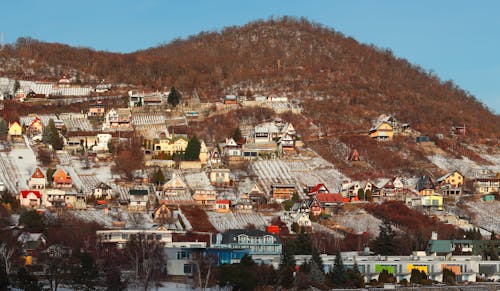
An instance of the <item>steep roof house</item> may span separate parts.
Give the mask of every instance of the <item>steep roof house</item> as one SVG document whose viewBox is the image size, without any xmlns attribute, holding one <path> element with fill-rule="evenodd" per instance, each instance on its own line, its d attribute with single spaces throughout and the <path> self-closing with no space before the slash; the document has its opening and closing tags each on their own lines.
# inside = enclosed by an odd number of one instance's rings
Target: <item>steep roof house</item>
<svg viewBox="0 0 500 291">
<path fill-rule="evenodd" d="M 417 182 L 416 187 L 417 193 L 418 191 L 420 195 L 430 195 L 434 194 L 435 186 L 434 182 L 432 180 L 429 176 L 421 176 Z"/>
<path fill-rule="evenodd" d="M 219 213 L 226 213 L 230 212 L 231 201 L 227 199 L 217 199 L 215 205 L 215 211 Z"/>
<path fill-rule="evenodd" d="M 368 133 L 369 136 L 378 140 L 386 141 L 387 140 L 389 141 L 393 139 L 394 132 L 393 127 L 388 122 L 384 121 L 376 123 L 372 128 L 371 127 Z"/>
<path fill-rule="evenodd" d="M 133 212 L 137 212 L 146 211 L 147 209 L 149 198 L 149 191 L 146 189 L 130 189 L 129 192 L 129 203 L 128 210 Z"/>
<path fill-rule="evenodd" d="M 44 175 L 39 167 L 38 166 L 30 178 L 28 182 L 28 185 L 29 189 L 45 189 L 47 182 L 45 175 Z"/>
<path fill-rule="evenodd" d="M 11 123 L 9 123 L 8 128 L 8 136 L 9 140 L 16 141 L 22 140 L 22 128 L 19 122 L 15 121 Z"/>
<path fill-rule="evenodd" d="M 436 182 L 438 188 L 443 195 L 461 195 L 462 189 L 462 187 L 464 184 L 465 179 L 463 175 L 459 172 L 455 170 L 455 171 L 450 172 L 443 176 L 437 179 Z"/>
<path fill-rule="evenodd" d="M 52 177 L 53 179 L 53 187 L 56 188 L 72 188 L 72 178 L 66 172 L 62 167 L 59 167 L 54 173 Z"/>
<path fill-rule="evenodd" d="M 95 198 L 111 199 L 113 195 L 113 190 L 110 186 L 103 182 L 99 182 L 101 183 L 97 184 L 93 191 L 93 194 Z"/>
<path fill-rule="evenodd" d="M 26 207 L 35 208 L 40 206 L 42 197 L 40 192 L 35 190 L 22 190 L 24 191 L 20 191 L 19 198 L 21 207 Z"/>
</svg>

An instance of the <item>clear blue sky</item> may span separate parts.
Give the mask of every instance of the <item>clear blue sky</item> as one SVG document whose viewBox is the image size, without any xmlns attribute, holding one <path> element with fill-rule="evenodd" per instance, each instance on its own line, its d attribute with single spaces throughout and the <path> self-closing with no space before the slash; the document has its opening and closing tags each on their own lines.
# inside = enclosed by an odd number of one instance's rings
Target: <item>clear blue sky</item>
<svg viewBox="0 0 500 291">
<path fill-rule="evenodd" d="M 218 30 L 226 26 L 241 25 L 253 20 L 285 15 L 303 16 L 313 21 L 321 23 L 365 43 L 372 43 L 379 47 L 390 48 L 395 54 L 436 73 L 443 80 L 452 80 L 462 88 L 470 92 L 495 112 L 500 114 L 500 1 L 492 0 L 477 1 L 451 0 L 386 1 L 360 0 L 288 1 L 257 0 L 245 1 L 223 0 L 189 1 L 135 0 L 88 0 L 82 1 L 17 0 L 1 2 L 0 28 L 5 34 L 5 42 L 11 43 L 21 36 L 28 36 L 45 41 L 65 43 L 71 45 L 118 52 L 129 52 L 154 46 L 203 31 Z"/>
</svg>

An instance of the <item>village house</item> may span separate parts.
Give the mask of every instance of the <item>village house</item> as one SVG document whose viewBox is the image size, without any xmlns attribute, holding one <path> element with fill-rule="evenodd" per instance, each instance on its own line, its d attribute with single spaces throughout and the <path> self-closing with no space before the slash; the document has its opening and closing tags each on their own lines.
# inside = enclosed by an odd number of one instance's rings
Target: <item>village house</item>
<svg viewBox="0 0 500 291">
<path fill-rule="evenodd" d="M 431 178 L 428 176 L 421 176 L 417 182 L 416 187 L 417 192 L 421 195 L 433 195 L 435 192 L 435 185 Z"/>
<path fill-rule="evenodd" d="M 382 197 L 393 197 L 404 192 L 404 184 L 400 177 L 395 176 L 390 179 L 383 179 L 381 180 L 375 185 L 374 186 L 379 189 L 379 195 Z"/>
<path fill-rule="evenodd" d="M 185 151 L 188 144 L 188 138 L 182 135 L 169 135 L 168 133 L 162 132 L 158 138 L 154 140 L 153 147 L 153 152 L 155 156 L 159 156 L 161 154 L 165 155 L 171 159 L 174 154 L 183 154 Z"/>
<path fill-rule="evenodd" d="M 56 188 L 63 188 L 65 189 L 72 188 L 72 179 L 66 172 L 63 168 L 59 167 L 54 173 L 52 177 L 53 179 L 53 187 Z"/>
<path fill-rule="evenodd" d="M 15 121 L 11 123 L 9 123 L 8 128 L 8 140 L 13 141 L 18 141 L 16 142 L 22 141 L 22 128 L 19 122 Z"/>
<path fill-rule="evenodd" d="M 77 210 L 86 209 L 86 203 L 85 194 L 81 193 L 73 192 L 66 192 L 64 196 L 64 203 L 67 208 Z"/>
<path fill-rule="evenodd" d="M 28 125 L 28 130 L 31 136 L 34 136 L 42 133 L 43 129 L 43 125 L 41 120 L 37 117 L 35 117 L 32 122 Z"/>
<path fill-rule="evenodd" d="M 303 212 L 301 212 L 295 214 L 292 221 L 297 224 L 300 228 L 300 229 L 304 229 L 307 231 L 312 228 L 312 222 L 308 214 Z"/>
<path fill-rule="evenodd" d="M 184 175 L 186 182 L 191 191 L 193 200 L 199 205 L 203 208 L 207 210 L 215 210 L 215 206 L 216 198 L 217 194 L 214 188 L 211 184 L 207 176 L 204 172 L 195 172 Z"/>
<path fill-rule="evenodd" d="M 482 195 L 486 194 L 495 193 L 499 193 L 500 191 L 500 178 L 496 177 L 497 178 L 477 178 L 473 180 L 473 185 L 476 192 L 477 193 Z"/>
<path fill-rule="evenodd" d="M 105 118 L 102 127 L 103 130 L 111 130 L 115 129 L 122 130 L 122 129 L 127 130 L 131 129 L 131 112 L 130 108 L 118 108 L 116 109 L 112 108 L 105 114 Z"/>
<path fill-rule="evenodd" d="M 437 194 L 432 194 L 430 195 L 426 195 L 421 197 L 421 205 L 426 208 L 428 209 L 435 210 L 439 210 L 439 211 L 443 210 L 443 198 L 441 195 Z"/>
<path fill-rule="evenodd" d="M 40 168 L 37 167 L 35 171 L 32 175 L 28 182 L 28 188 L 31 189 L 45 189 L 47 182 L 47 180 L 45 176 L 42 172 Z"/>
<path fill-rule="evenodd" d="M 149 191 L 146 189 L 130 189 L 129 192 L 129 203 L 128 210 L 132 212 L 137 212 L 146 211 L 147 209 L 149 198 Z"/>
<path fill-rule="evenodd" d="M 223 149 L 223 153 L 225 157 L 241 157 L 242 153 L 242 149 L 241 145 L 237 144 L 234 140 L 233 138 L 226 139 L 226 142 L 223 144 L 221 144 L 221 148 Z"/>
<path fill-rule="evenodd" d="M 171 223 L 173 219 L 173 215 L 171 210 L 165 204 L 161 204 L 159 207 L 154 210 L 152 215 L 153 217 L 153 221 L 162 225 L 167 225 Z"/>
<path fill-rule="evenodd" d="M 112 139 L 112 135 L 110 134 L 97 134 L 96 137 L 95 143 L 92 147 L 92 151 L 96 153 L 101 153 L 108 152 L 109 150 L 109 143 L 110 143 Z"/>
<path fill-rule="evenodd" d="M 238 188 L 238 193 L 241 195 L 247 195 L 248 197 L 251 201 L 253 205 L 261 205 L 266 204 L 267 200 L 267 198 L 264 192 L 262 191 L 257 182 L 247 178 L 237 184 Z"/>
<path fill-rule="evenodd" d="M 100 117 L 105 115 L 105 106 L 101 102 L 97 102 L 97 103 L 89 105 L 87 115 L 90 117 Z"/>
<path fill-rule="evenodd" d="M 130 91 L 128 92 L 129 98 L 129 107 L 132 108 L 139 106 L 143 106 L 144 104 L 144 94 L 142 94 L 136 91 Z"/>
<path fill-rule="evenodd" d="M 159 192 L 157 190 L 157 196 L 161 204 L 166 204 L 167 206 L 188 205 L 195 205 L 195 202 L 192 197 L 187 186 L 180 175 L 173 173 L 172 178 L 161 187 Z"/>
<path fill-rule="evenodd" d="M 22 190 L 24 191 L 20 191 L 19 198 L 21 207 L 31 208 L 35 208 L 40 206 L 42 197 L 40 192 L 36 190 Z"/>
<path fill-rule="evenodd" d="M 214 167 L 214 166 L 218 166 L 222 163 L 221 156 L 217 147 L 215 147 L 209 151 L 208 154 L 209 155 L 207 163 L 209 164 L 207 165 Z"/>
<path fill-rule="evenodd" d="M 355 149 L 353 149 L 349 155 L 347 159 L 348 161 L 352 161 L 355 162 L 360 161 L 360 156 L 357 150 Z"/>
<path fill-rule="evenodd" d="M 217 186 L 230 186 L 231 184 L 231 179 L 230 175 L 231 173 L 229 169 L 221 168 L 212 168 L 209 173 L 209 177 L 210 181 L 211 184 Z"/>
<path fill-rule="evenodd" d="M 230 212 L 231 201 L 227 199 L 217 199 L 216 202 L 215 207 L 215 211 L 218 213 L 226 213 Z"/>
<path fill-rule="evenodd" d="M 110 186 L 103 182 L 100 182 L 94 189 L 92 194 L 95 198 L 100 199 L 111 199 L 113 196 L 113 190 Z"/>
<path fill-rule="evenodd" d="M 234 206 L 234 210 L 240 212 L 248 213 L 253 211 L 253 204 L 248 195 L 247 194 L 243 194 L 236 202 Z"/>
<path fill-rule="evenodd" d="M 294 193 L 298 193 L 294 184 L 289 184 L 275 183 L 271 185 L 271 195 L 274 200 L 278 202 L 280 202 L 291 199 Z"/>
<path fill-rule="evenodd" d="M 237 96 L 235 95 L 225 95 L 223 99 L 223 103 L 227 105 L 233 105 L 238 103 L 237 100 Z"/>
<path fill-rule="evenodd" d="M 370 129 L 368 135 L 372 138 L 383 141 L 389 141 L 393 139 L 394 131 L 393 133 L 393 128 L 388 122 L 384 121 L 378 123 L 371 128 Z"/>
<path fill-rule="evenodd" d="M 448 196 L 453 195 L 461 195 L 462 193 L 462 187 L 464 184 L 465 179 L 463 175 L 459 172 L 457 171 L 452 171 L 454 172 L 450 172 L 436 180 L 437 188 L 441 194 Z"/>
<path fill-rule="evenodd" d="M 58 189 L 46 189 L 42 191 L 41 190 L 42 196 L 42 205 L 47 208 L 54 207 L 62 207 L 66 206 L 65 201 L 66 192 L 64 190 Z"/>
</svg>

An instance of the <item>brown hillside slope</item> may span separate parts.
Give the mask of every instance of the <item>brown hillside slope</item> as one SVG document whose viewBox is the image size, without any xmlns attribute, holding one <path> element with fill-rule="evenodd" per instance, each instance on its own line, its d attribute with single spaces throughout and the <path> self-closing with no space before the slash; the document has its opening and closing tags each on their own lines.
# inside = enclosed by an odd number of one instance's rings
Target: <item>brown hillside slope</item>
<svg viewBox="0 0 500 291">
<path fill-rule="evenodd" d="M 355 40 L 331 29 L 302 19 L 285 17 L 265 21 L 256 21 L 241 27 L 228 27 L 219 32 L 204 33 L 157 47 L 129 54 L 107 53 L 84 48 L 73 48 L 65 45 L 44 43 L 24 38 L 0 52 L 0 62 L 15 59 L 33 69 L 34 74 L 45 74 L 45 79 L 58 78 L 57 74 L 76 69 L 85 77 L 101 78 L 155 88 L 162 88 L 174 85 L 188 93 L 196 90 L 202 97 L 213 100 L 224 93 L 233 93 L 238 89 L 265 92 L 288 92 L 301 99 L 307 114 L 318 124 L 332 132 L 368 129 L 371 120 L 380 113 L 392 113 L 401 121 L 410 123 L 425 134 L 447 133 L 451 125 L 465 123 L 473 136 L 496 138 L 500 135 L 500 116 L 492 113 L 473 97 L 450 81 L 444 82 L 423 69 L 393 55 L 390 51 L 359 43 Z M 20 70 L 15 66 L 11 66 L 11 71 L 4 71 L 12 76 L 25 77 L 31 70 Z M 58 67 L 57 71 L 50 71 L 47 67 Z M 238 87 L 227 90 L 236 83 Z M 311 96 L 323 96 L 322 100 Z"/>
</svg>

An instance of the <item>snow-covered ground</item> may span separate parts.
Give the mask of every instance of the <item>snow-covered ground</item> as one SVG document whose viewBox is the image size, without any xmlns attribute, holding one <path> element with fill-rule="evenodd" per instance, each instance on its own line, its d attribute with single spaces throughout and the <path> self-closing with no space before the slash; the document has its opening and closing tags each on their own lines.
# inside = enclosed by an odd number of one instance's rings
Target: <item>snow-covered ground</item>
<svg viewBox="0 0 500 291">
<path fill-rule="evenodd" d="M 370 214 L 365 211 L 360 209 L 360 210 L 353 212 L 345 212 L 338 214 L 332 216 L 332 220 L 340 225 L 352 230 L 356 233 L 360 233 L 365 232 L 369 233 L 373 237 L 377 236 L 379 232 L 379 227 L 382 223 L 382 221 Z"/>
<path fill-rule="evenodd" d="M 258 177 L 259 185 L 265 193 L 269 193 L 271 184 L 276 183 L 295 184 L 300 194 L 305 186 L 314 186 L 319 183 L 323 183 L 332 191 L 336 191 L 339 187 L 342 181 L 346 179 L 346 176 L 339 172 L 332 164 L 320 157 L 311 158 L 307 157 L 296 157 L 289 159 L 259 160 L 251 163 L 251 168 Z"/>
<path fill-rule="evenodd" d="M 229 229 L 241 229 L 246 227 L 247 225 L 252 224 L 258 229 L 264 229 L 267 224 L 264 218 L 258 213 L 241 213 L 235 212 L 225 213 L 207 212 L 209 219 L 212 224 L 217 230 L 222 232 Z"/>
<path fill-rule="evenodd" d="M 16 193 L 20 190 L 27 189 L 27 182 L 37 165 L 36 156 L 30 147 L 15 147 L 9 152 L 0 154 L 0 179 L 7 187 L 11 192 Z"/>
<path fill-rule="evenodd" d="M 105 227 L 112 227 L 112 221 L 124 221 L 127 228 L 137 228 L 148 229 L 153 227 L 153 222 L 151 217 L 149 213 L 130 213 L 127 211 L 120 208 L 113 208 L 108 211 L 104 209 L 96 209 L 92 208 L 92 209 L 83 210 L 79 211 L 72 211 L 72 214 L 76 217 L 81 219 L 85 221 L 93 222 L 97 222 Z"/>
<path fill-rule="evenodd" d="M 493 165 L 480 165 L 466 157 L 462 157 L 462 159 L 458 159 L 449 157 L 445 157 L 441 155 L 433 155 L 427 157 L 430 161 L 440 168 L 445 170 L 449 172 L 452 171 L 457 170 L 468 178 L 480 177 L 489 174 L 493 173 L 500 172 L 500 157 L 497 155 L 482 155 L 482 157 L 489 161 L 493 163 Z"/>
<path fill-rule="evenodd" d="M 487 230 L 492 230 L 499 234 L 500 230 L 500 215 L 499 217 L 500 209 L 500 201 L 493 201 L 491 202 L 468 202 L 467 205 L 472 212 L 476 215 L 473 219 L 474 224 Z"/>
</svg>

